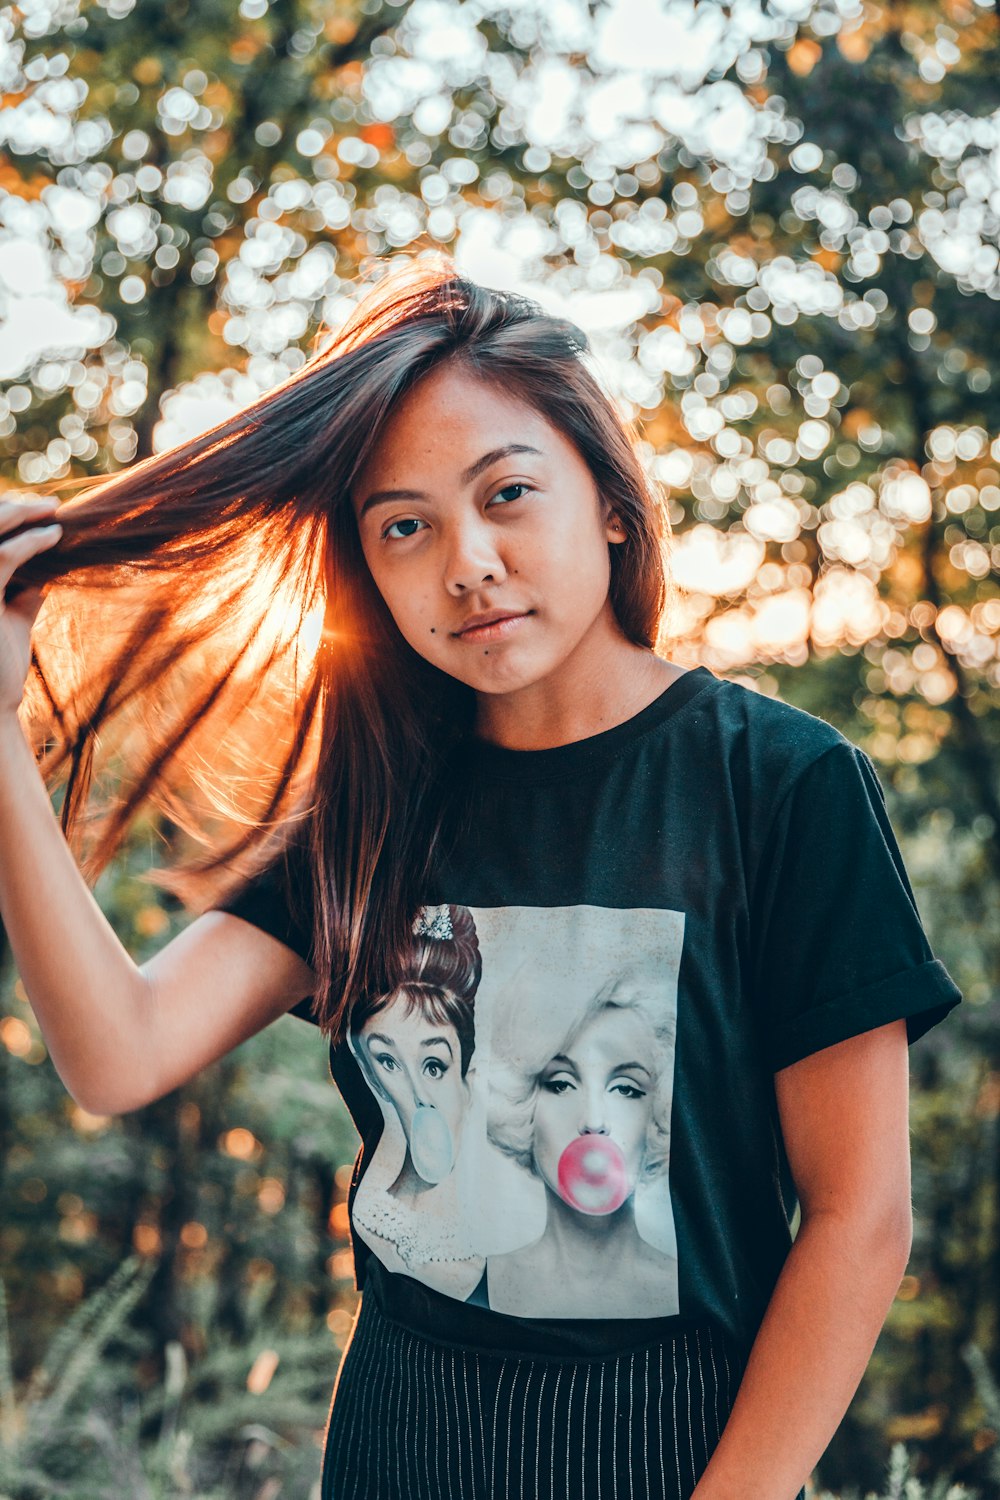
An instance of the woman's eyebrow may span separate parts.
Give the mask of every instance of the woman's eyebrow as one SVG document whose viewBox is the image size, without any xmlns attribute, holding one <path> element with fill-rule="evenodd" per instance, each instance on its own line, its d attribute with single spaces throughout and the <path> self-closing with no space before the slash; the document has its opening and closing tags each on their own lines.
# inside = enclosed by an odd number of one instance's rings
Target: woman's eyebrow
<svg viewBox="0 0 1000 1500">
<path fill-rule="evenodd" d="M 569 1056 L 562 1054 L 558 1054 L 551 1058 L 543 1070 L 543 1077 L 549 1070 L 562 1071 L 571 1071 L 574 1075 L 579 1076 L 577 1067 Z"/>
<path fill-rule="evenodd" d="M 518 443 L 511 443 L 489 451 L 483 455 L 465 470 L 460 477 L 463 484 L 469 484 L 491 465 L 512 454 L 523 453 L 539 456 L 544 456 L 541 451 L 530 446 Z"/>
<path fill-rule="evenodd" d="M 611 1071 L 609 1076 L 613 1077 L 620 1073 L 627 1073 L 641 1072 L 651 1079 L 653 1075 L 650 1069 L 644 1064 L 638 1061 L 631 1061 L 618 1064 Z"/>
<path fill-rule="evenodd" d="M 420 1041 L 420 1047 L 424 1048 L 442 1045 L 446 1047 L 450 1056 L 454 1056 L 452 1047 L 446 1036 L 442 1035 L 437 1035 Z"/>
<path fill-rule="evenodd" d="M 524 453 L 539 456 L 545 456 L 538 450 L 525 444 L 512 443 L 489 451 L 480 457 L 459 476 L 463 485 L 469 484 L 491 465 L 501 459 L 516 453 Z M 367 511 L 377 505 L 402 500 L 417 500 L 429 498 L 425 493 L 408 489 L 377 490 L 366 498 L 359 509 L 359 519 L 363 517 Z"/>
<path fill-rule="evenodd" d="M 394 1048 L 396 1044 L 393 1038 L 383 1033 L 370 1032 L 367 1035 L 368 1042 L 377 1042 Z"/>
</svg>

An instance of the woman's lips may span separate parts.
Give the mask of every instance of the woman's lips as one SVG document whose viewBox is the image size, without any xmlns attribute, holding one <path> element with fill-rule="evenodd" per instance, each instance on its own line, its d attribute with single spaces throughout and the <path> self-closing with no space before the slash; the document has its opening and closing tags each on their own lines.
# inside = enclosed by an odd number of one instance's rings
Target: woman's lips
<svg viewBox="0 0 1000 1500">
<path fill-rule="evenodd" d="M 485 625 L 470 628 L 459 633 L 456 638 L 461 641 L 472 642 L 477 642 L 503 639 L 512 634 L 532 612 L 510 616 L 501 620 Z"/>
</svg>

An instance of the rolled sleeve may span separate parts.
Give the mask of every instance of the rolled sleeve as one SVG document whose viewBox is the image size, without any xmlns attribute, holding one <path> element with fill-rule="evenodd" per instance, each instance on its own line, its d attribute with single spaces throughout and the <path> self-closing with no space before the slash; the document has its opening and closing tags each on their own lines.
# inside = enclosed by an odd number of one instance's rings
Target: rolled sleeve
<svg viewBox="0 0 1000 1500">
<path fill-rule="evenodd" d="M 754 991 L 770 1064 L 775 1072 L 820 1049 L 898 1019 L 905 1019 L 910 1045 L 961 1003 L 962 995 L 942 962 L 931 951 L 873 765 L 865 753 L 845 739 L 829 747 L 800 773 L 778 808 L 762 859 L 753 909 Z"/>
</svg>

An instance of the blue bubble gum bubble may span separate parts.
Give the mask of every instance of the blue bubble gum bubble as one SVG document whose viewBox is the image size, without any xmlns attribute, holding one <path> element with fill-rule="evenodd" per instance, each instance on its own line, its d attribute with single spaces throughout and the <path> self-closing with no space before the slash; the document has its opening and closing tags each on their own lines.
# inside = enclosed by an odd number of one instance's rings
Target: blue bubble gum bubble
<svg viewBox="0 0 1000 1500">
<path fill-rule="evenodd" d="M 410 1132 L 409 1149 L 414 1168 L 423 1181 L 431 1185 L 438 1183 L 448 1176 L 454 1164 L 455 1153 L 453 1140 L 448 1124 L 438 1109 L 433 1106 L 418 1104 L 414 1112 Z"/>
</svg>

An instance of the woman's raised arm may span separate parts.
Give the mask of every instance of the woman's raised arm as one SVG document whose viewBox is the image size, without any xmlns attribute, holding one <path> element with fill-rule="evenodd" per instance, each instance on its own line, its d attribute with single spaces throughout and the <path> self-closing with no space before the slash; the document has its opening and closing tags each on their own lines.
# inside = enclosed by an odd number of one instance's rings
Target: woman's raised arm
<svg viewBox="0 0 1000 1500">
<path fill-rule="evenodd" d="M 37 590 L 26 590 L 0 608 L 0 912 L 15 961 L 54 1064 L 69 1093 L 86 1109 L 97 1114 L 126 1113 L 156 1099 L 269 1023 L 310 990 L 313 972 L 290 948 L 229 913 L 204 913 L 142 967 L 135 963 L 107 921 L 77 865 L 57 819 L 17 714 L 30 657 L 30 630 L 42 598 Z M 42 523 L 51 519 L 52 505 L 40 500 L 26 505 L 0 501 L 0 535 L 31 522 L 31 527 L 0 543 L 0 594 L 20 561 L 58 540 Z"/>
</svg>

